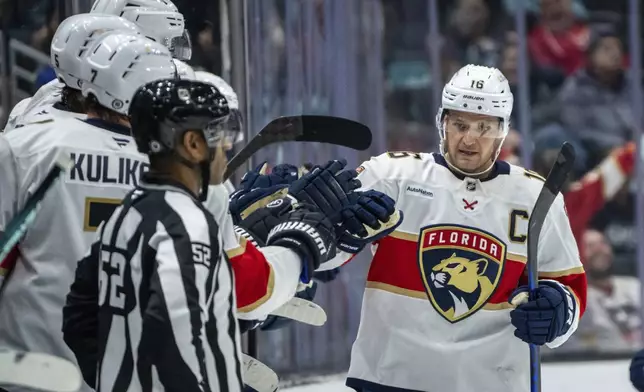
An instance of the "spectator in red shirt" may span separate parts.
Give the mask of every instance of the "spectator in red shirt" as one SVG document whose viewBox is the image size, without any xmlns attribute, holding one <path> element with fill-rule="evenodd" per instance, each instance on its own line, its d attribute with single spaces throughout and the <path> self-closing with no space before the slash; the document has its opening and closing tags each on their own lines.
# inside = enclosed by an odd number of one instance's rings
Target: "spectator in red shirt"
<svg viewBox="0 0 644 392">
<path fill-rule="evenodd" d="M 571 0 L 541 0 L 541 13 L 538 25 L 530 32 L 528 40 L 529 49 L 532 59 L 538 67 L 547 68 L 556 68 L 568 75 L 574 72 L 585 64 L 585 52 L 589 37 L 589 30 L 586 24 L 575 19 Z"/>
<path fill-rule="evenodd" d="M 584 248 L 582 244 L 583 233 L 587 230 L 592 218 L 611 200 L 615 197 L 618 192 L 627 182 L 634 170 L 635 156 L 635 145 L 632 141 L 624 146 L 616 149 L 596 167 L 585 175 L 578 181 L 571 182 L 565 186 L 563 193 L 565 205 L 568 215 L 572 231 L 578 246 L 582 263 L 585 262 Z M 534 165 L 534 170 L 543 176 L 547 175 L 557 156 L 557 150 L 547 150 L 539 152 Z"/>
</svg>

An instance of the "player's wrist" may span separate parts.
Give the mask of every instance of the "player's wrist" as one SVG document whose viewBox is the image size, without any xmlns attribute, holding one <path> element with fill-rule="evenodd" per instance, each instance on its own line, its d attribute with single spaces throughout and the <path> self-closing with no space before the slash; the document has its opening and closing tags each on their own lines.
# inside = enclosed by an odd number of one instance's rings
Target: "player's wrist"
<svg viewBox="0 0 644 392">
<path fill-rule="evenodd" d="M 298 255 L 301 263 L 300 280 L 303 283 L 309 283 L 311 280 L 313 275 L 313 271 L 319 266 L 321 262 L 315 253 L 310 251 L 309 245 L 305 242 L 293 236 L 287 236 L 279 238 L 274 238 L 268 241 L 268 245 L 273 246 L 280 246 L 291 250 Z"/>
</svg>

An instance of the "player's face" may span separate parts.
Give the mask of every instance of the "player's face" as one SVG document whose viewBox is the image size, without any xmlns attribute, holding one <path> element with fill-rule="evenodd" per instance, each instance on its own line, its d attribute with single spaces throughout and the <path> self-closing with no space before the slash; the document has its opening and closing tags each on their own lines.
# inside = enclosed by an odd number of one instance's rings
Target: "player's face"
<svg viewBox="0 0 644 392">
<path fill-rule="evenodd" d="M 496 151 L 502 140 L 501 122 L 498 118 L 484 115 L 454 111 L 450 111 L 445 118 L 446 149 L 450 163 L 466 173 L 477 173 L 487 170 L 495 158 Z"/>
<path fill-rule="evenodd" d="M 230 149 L 227 145 L 221 144 L 215 148 L 215 156 L 213 161 L 211 165 L 211 170 L 210 185 L 216 185 L 220 184 L 224 181 L 223 177 L 227 164 L 227 159 L 226 152 Z"/>
</svg>

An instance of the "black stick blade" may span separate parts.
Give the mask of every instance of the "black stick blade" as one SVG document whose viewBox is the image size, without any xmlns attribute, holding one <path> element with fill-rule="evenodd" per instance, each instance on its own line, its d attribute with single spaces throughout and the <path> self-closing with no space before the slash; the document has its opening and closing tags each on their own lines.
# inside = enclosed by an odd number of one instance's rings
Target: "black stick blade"
<svg viewBox="0 0 644 392">
<path fill-rule="evenodd" d="M 362 151 L 366 150 L 371 146 L 372 140 L 372 134 L 370 128 L 363 124 L 352 120 L 337 117 L 316 115 L 302 115 L 301 117 L 303 133 L 297 137 L 296 141 L 315 142 L 327 143 L 346 147 Z"/>
<path fill-rule="evenodd" d="M 268 124 L 254 137 L 229 162 L 224 175 L 224 179 L 228 179 L 232 174 L 237 169 L 253 155 L 262 148 L 278 142 L 312 142 L 327 143 L 346 147 L 358 150 L 365 150 L 369 148 L 372 140 L 371 130 L 365 125 L 355 121 L 339 117 L 312 115 L 278 117 Z"/>
<path fill-rule="evenodd" d="M 551 193 L 555 195 L 559 193 L 565 182 L 568 175 L 572 170 L 575 160 L 576 155 L 575 154 L 574 147 L 569 142 L 564 142 L 558 155 L 556 160 L 547 177 L 544 185 Z"/>
</svg>

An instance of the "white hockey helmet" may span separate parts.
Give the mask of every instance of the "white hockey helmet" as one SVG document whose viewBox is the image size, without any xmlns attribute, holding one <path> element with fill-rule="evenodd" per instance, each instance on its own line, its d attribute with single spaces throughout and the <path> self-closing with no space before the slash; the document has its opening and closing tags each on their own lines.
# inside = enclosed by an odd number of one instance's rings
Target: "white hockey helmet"
<svg viewBox="0 0 644 392">
<path fill-rule="evenodd" d="M 102 106 L 122 114 L 127 115 L 131 100 L 136 90 L 144 84 L 158 80 L 176 77 L 176 69 L 168 49 L 161 44 L 136 34 L 117 32 L 107 34 L 90 49 L 90 53 L 83 59 L 81 74 L 83 80 L 82 92 L 85 97 L 93 95 Z"/>
<path fill-rule="evenodd" d="M 78 14 L 66 18 L 59 26 L 52 39 L 50 53 L 51 63 L 59 80 L 69 87 L 80 91 L 82 82 L 80 77 L 81 59 L 98 39 L 105 33 L 116 30 L 139 33 L 138 27 L 134 24 L 117 16 L 96 14 Z"/>
<path fill-rule="evenodd" d="M 458 70 L 443 88 L 441 104 L 436 117 L 436 124 L 440 137 L 440 149 L 442 154 L 446 155 L 445 142 L 445 129 L 444 118 L 447 111 L 452 110 L 490 116 L 499 118 L 501 122 L 500 137 L 500 142 L 494 157 L 495 161 L 500 152 L 502 143 L 509 131 L 510 121 L 513 105 L 513 95 L 506 77 L 496 68 L 469 64 Z"/>
<path fill-rule="evenodd" d="M 185 28 L 184 16 L 179 12 L 175 4 L 168 0 L 95 0 L 90 13 L 110 14 L 122 17 L 136 24 L 142 31 L 145 36 L 166 46 L 175 58 L 182 60 L 187 60 L 191 59 L 192 49 L 189 33 Z"/>
<path fill-rule="evenodd" d="M 174 65 L 175 63 L 177 73 L 178 75 L 181 79 L 196 80 L 195 72 L 191 66 L 186 63 L 182 61 L 177 59 L 173 59 Z"/>
<path fill-rule="evenodd" d="M 196 80 L 210 84 L 216 87 L 222 94 L 226 98 L 230 111 L 226 127 L 237 132 L 234 133 L 235 137 L 234 144 L 242 142 L 244 139 L 243 118 L 240 109 L 237 95 L 233 88 L 221 77 L 212 73 L 204 71 L 195 71 Z"/>
<path fill-rule="evenodd" d="M 209 72 L 203 71 L 195 71 L 196 79 L 203 82 L 209 83 L 213 85 L 224 95 L 228 102 L 229 109 L 239 110 L 239 106 L 237 94 L 229 84 L 221 77 Z"/>
</svg>

